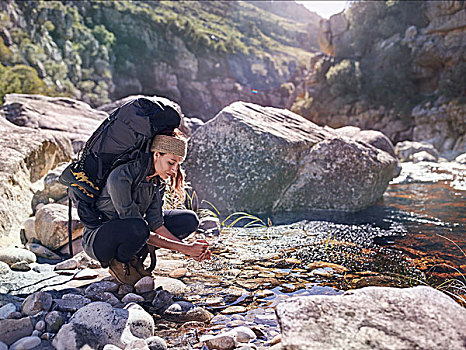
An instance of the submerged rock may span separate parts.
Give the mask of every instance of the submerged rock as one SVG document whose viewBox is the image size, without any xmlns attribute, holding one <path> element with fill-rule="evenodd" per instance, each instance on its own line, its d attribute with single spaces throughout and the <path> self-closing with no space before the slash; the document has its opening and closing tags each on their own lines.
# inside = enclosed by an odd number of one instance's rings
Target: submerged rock
<svg viewBox="0 0 466 350">
<path fill-rule="evenodd" d="M 340 136 L 332 128 L 323 128 L 287 110 L 236 102 L 225 108 L 212 120 L 196 130 L 189 141 L 189 156 L 185 164 L 193 188 L 200 199 L 208 199 L 222 212 L 246 211 L 252 213 L 299 209 L 334 209 L 352 211 L 359 210 L 372 204 L 381 197 L 393 176 L 398 161 L 388 153 L 363 142 Z"/>
<path fill-rule="evenodd" d="M 380 287 L 371 287 L 350 291 L 338 296 L 317 295 L 290 299 L 278 304 L 276 311 L 282 331 L 282 345 L 286 348 L 313 349 L 387 349 L 406 349 L 416 347 L 426 349 L 462 349 L 465 343 L 464 324 L 466 324 L 466 311 L 446 295 L 432 288 L 423 286 L 403 289 Z"/>
</svg>

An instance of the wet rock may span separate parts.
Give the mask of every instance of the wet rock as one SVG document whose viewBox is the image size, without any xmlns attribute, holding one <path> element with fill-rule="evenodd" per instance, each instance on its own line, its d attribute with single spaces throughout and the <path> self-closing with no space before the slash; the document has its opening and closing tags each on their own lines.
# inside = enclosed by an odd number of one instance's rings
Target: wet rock
<svg viewBox="0 0 466 350">
<path fill-rule="evenodd" d="M 341 274 L 349 271 L 347 268 L 341 265 L 336 264 L 322 261 L 316 261 L 306 266 L 310 270 L 314 270 L 320 268 L 328 268 L 332 269 L 335 273 Z"/>
<path fill-rule="evenodd" d="M 257 337 L 255 333 L 249 328 L 245 326 L 239 326 L 241 327 L 237 327 L 232 330 L 233 331 L 237 334 L 237 341 L 241 343 L 248 343 L 251 341 L 255 340 Z"/>
<path fill-rule="evenodd" d="M 167 344 L 165 340 L 157 336 L 153 336 L 146 339 L 145 340 L 150 350 L 166 350 L 168 349 Z"/>
<path fill-rule="evenodd" d="M 6 263 L 10 266 L 16 263 L 22 262 L 31 263 L 36 262 L 36 258 L 35 254 L 28 250 L 24 249 L 11 247 L 5 248 L 0 248 L 0 260 Z"/>
<path fill-rule="evenodd" d="M 136 293 L 140 294 L 148 292 L 154 290 L 154 282 L 153 278 L 149 276 L 144 276 L 146 277 L 141 278 L 134 286 Z"/>
<path fill-rule="evenodd" d="M 6 319 L 14 312 L 16 312 L 16 307 L 13 303 L 9 303 L 5 305 L 4 304 L 1 308 L 0 306 L 0 320 L 5 319 Z"/>
<path fill-rule="evenodd" d="M 63 313 L 58 311 L 52 311 L 45 316 L 46 330 L 47 332 L 54 333 L 58 332 L 58 331 L 64 323 L 65 322 L 65 318 Z"/>
<path fill-rule="evenodd" d="M 154 334 L 154 321 L 152 317 L 139 306 L 135 304 L 129 304 L 123 309 L 114 308 L 107 303 L 101 302 L 93 302 L 80 309 L 73 315 L 68 324 L 64 325 L 58 333 L 53 342 L 54 346 L 63 350 L 80 348 L 85 343 L 94 348 L 102 347 L 106 344 L 112 344 L 122 348 L 138 338 L 146 339 Z"/>
<path fill-rule="evenodd" d="M 186 286 L 183 282 L 169 277 L 165 277 L 157 276 L 154 280 L 154 289 L 161 287 L 165 290 L 169 291 L 171 294 L 176 295 L 181 295 L 189 292 L 190 288 Z"/>
<path fill-rule="evenodd" d="M 189 271 L 185 268 L 178 268 L 170 272 L 169 277 L 174 278 L 180 278 L 185 276 L 188 272 Z"/>
<path fill-rule="evenodd" d="M 36 214 L 35 227 L 37 238 L 43 245 L 52 250 L 58 249 L 68 243 L 68 207 L 64 205 L 54 203 L 45 205 L 38 210 Z M 79 220 L 76 209 L 73 207 L 72 234 L 72 238 L 75 239 L 82 235 L 83 225 Z"/>
<path fill-rule="evenodd" d="M 226 316 L 221 314 L 217 314 L 219 315 L 214 316 L 211 321 L 212 324 L 224 324 L 228 322 L 229 320 L 230 319 Z"/>
<path fill-rule="evenodd" d="M 73 270 L 77 268 L 78 266 L 78 262 L 76 259 L 72 258 L 70 259 L 68 259 L 59 263 L 54 266 L 54 270 Z"/>
<path fill-rule="evenodd" d="M 126 294 L 121 300 L 123 303 L 138 302 L 143 302 L 144 300 L 145 299 L 141 296 L 133 293 L 128 293 L 130 294 Z"/>
<path fill-rule="evenodd" d="M 247 311 L 246 307 L 242 306 L 230 306 L 220 312 L 223 314 L 229 314 L 242 313 Z"/>
<path fill-rule="evenodd" d="M 20 261 L 22 262 L 16 262 L 14 263 L 10 266 L 13 271 L 30 271 L 31 269 L 30 265 L 25 261 Z"/>
<path fill-rule="evenodd" d="M 178 301 L 173 303 L 166 309 L 162 315 L 166 319 L 172 321 L 181 323 L 193 321 L 204 322 L 208 322 L 212 319 L 213 315 L 209 312 L 202 308 L 196 306 L 191 303 L 182 301 Z"/>
<path fill-rule="evenodd" d="M 205 304 L 209 306 L 218 305 L 223 303 L 224 301 L 225 300 L 221 297 L 215 297 L 211 298 L 207 298 L 205 301 Z"/>
<path fill-rule="evenodd" d="M 0 342 L 10 345 L 22 338 L 31 335 L 34 329 L 33 325 L 32 318 L 28 317 L 25 317 L 20 319 L 10 319 L 0 320 Z"/>
<path fill-rule="evenodd" d="M 11 345 L 9 349 L 12 350 L 27 350 L 32 349 L 41 344 L 41 340 L 39 337 L 35 336 L 28 336 L 30 337 L 25 337 L 21 339 L 20 339 Z"/>
<path fill-rule="evenodd" d="M 25 247 L 36 255 L 36 256 L 41 257 L 48 259 L 55 260 L 59 260 L 62 258 L 47 248 L 39 244 L 35 243 L 26 243 Z"/>
<path fill-rule="evenodd" d="M 226 350 L 230 350 L 235 349 L 237 344 L 236 337 L 236 333 L 227 332 L 216 335 L 207 335 L 201 337 L 200 341 L 203 342 L 208 349 Z"/>
<path fill-rule="evenodd" d="M 200 199 L 208 198 L 214 202 L 219 211 L 231 212 L 242 210 L 249 212 L 264 212 L 299 209 L 330 209 L 354 211 L 370 206 L 381 197 L 393 176 L 398 161 L 386 152 L 365 143 L 339 136 L 333 129 L 321 127 L 287 110 L 240 102 L 235 102 L 218 113 L 216 117 L 195 131 L 189 142 L 190 156 L 185 163 L 193 187 Z M 205 153 L 216 155 L 206 160 Z M 332 189 L 322 193 L 321 188 Z"/>
<path fill-rule="evenodd" d="M 104 292 L 115 292 L 118 290 L 119 286 L 118 284 L 113 282 L 107 281 L 101 281 L 93 283 L 88 287 L 86 288 L 85 293 L 86 296 L 92 299 L 96 298 L 98 295 Z"/>
<path fill-rule="evenodd" d="M 21 308 L 21 312 L 25 315 L 31 316 L 36 314 L 42 311 L 48 311 L 52 304 L 52 296 L 48 293 L 41 291 L 39 291 L 28 296 L 23 303 Z"/>
<path fill-rule="evenodd" d="M 464 329 L 462 325 L 466 324 L 466 314 L 463 308 L 441 292 L 429 287 L 420 286 L 412 288 L 402 289 L 382 287 L 370 287 L 346 292 L 342 295 L 332 296 L 317 295 L 293 298 L 278 304 L 276 311 L 282 332 L 282 345 L 288 348 L 332 348 L 385 349 L 389 343 L 392 349 L 412 348 L 414 343 L 419 348 L 433 349 L 440 348 L 460 349 L 464 344 Z"/>
</svg>

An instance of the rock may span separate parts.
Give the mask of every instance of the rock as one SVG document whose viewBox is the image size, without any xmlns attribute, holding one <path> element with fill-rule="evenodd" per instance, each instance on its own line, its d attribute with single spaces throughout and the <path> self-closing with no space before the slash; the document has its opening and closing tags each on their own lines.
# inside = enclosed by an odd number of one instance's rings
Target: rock
<svg viewBox="0 0 466 350">
<path fill-rule="evenodd" d="M 78 280 L 82 280 L 93 279 L 99 276 L 99 272 L 96 271 L 92 269 L 84 269 L 80 271 L 74 276 L 74 279 Z"/>
<path fill-rule="evenodd" d="M 312 270 L 320 268 L 329 268 L 333 270 L 335 272 L 339 274 L 342 274 L 349 271 L 348 268 L 344 267 L 344 266 L 327 262 L 321 261 L 317 261 L 307 265 L 308 270 Z"/>
<path fill-rule="evenodd" d="M 47 204 L 38 210 L 36 214 L 35 227 L 37 238 L 43 245 L 53 250 L 57 249 L 68 243 L 68 207 L 60 204 Z M 73 207 L 72 234 L 73 239 L 75 239 L 82 235 L 83 225 L 79 220 L 76 209 Z"/>
<path fill-rule="evenodd" d="M 25 237 L 27 242 L 31 242 L 32 243 L 33 239 L 34 241 L 36 236 L 35 231 L 35 217 L 29 217 L 29 218 L 25 220 L 23 225 Z M 28 248 L 28 249 L 32 251 L 32 250 Z"/>
<path fill-rule="evenodd" d="M 412 159 L 413 163 L 418 163 L 423 161 L 432 162 L 436 162 L 437 160 L 438 159 L 431 154 L 425 151 L 421 151 L 421 152 L 414 153 L 412 156 Z"/>
<path fill-rule="evenodd" d="M 118 294 L 121 295 L 126 295 L 132 293 L 134 291 L 134 287 L 130 285 L 120 285 L 118 290 Z"/>
<path fill-rule="evenodd" d="M 257 337 L 255 333 L 249 328 L 245 326 L 241 326 L 233 329 L 234 333 L 235 331 L 237 335 L 237 341 L 241 343 L 248 343 L 251 341 L 255 340 Z"/>
<path fill-rule="evenodd" d="M 158 289 L 160 290 L 156 290 L 156 292 L 152 302 L 152 306 L 154 307 L 155 312 L 159 313 L 163 313 L 170 305 L 174 303 L 172 294 L 166 290 L 162 289 Z"/>
<path fill-rule="evenodd" d="M 31 335 L 34 329 L 31 317 L 25 317 L 20 319 L 10 319 L 0 320 L 0 342 L 10 345 L 22 338 Z"/>
<path fill-rule="evenodd" d="M 393 145 L 389 138 L 386 135 L 379 131 L 373 130 L 361 130 L 360 128 L 353 126 L 346 126 L 341 128 L 335 129 L 335 130 L 339 135 L 349 137 L 354 139 L 360 141 L 367 143 L 375 147 L 388 153 L 393 157 L 395 157 L 395 150 Z"/>
<path fill-rule="evenodd" d="M 32 349 L 41 344 L 41 340 L 39 337 L 35 336 L 28 336 L 30 337 L 25 337 L 21 339 L 20 339 L 11 345 L 9 349 L 12 350 L 27 350 Z"/>
<path fill-rule="evenodd" d="M 108 292 L 104 292 L 101 300 L 106 302 L 113 306 L 114 306 L 120 303 L 119 299 L 115 297 L 112 293 Z"/>
<path fill-rule="evenodd" d="M 330 348 L 385 349 L 389 343 L 391 349 L 403 349 L 415 347 L 427 349 L 445 348 L 458 350 L 464 346 L 464 324 L 466 324 L 466 313 L 464 309 L 443 293 L 429 287 L 419 286 L 412 288 L 402 289 L 382 287 L 370 287 L 349 291 L 342 295 L 332 296 L 316 295 L 289 299 L 278 304 L 276 311 L 282 333 L 282 345 L 286 348 Z"/>
<path fill-rule="evenodd" d="M 161 338 L 157 336 L 153 336 L 146 339 L 145 340 L 150 350 L 166 350 L 168 349 L 167 344 L 164 339 Z"/>
<path fill-rule="evenodd" d="M 107 113 L 93 109 L 87 104 L 83 102 L 64 97 L 51 97 L 36 95 L 9 94 L 5 96 L 4 103 L 2 109 L 5 114 L 6 119 L 19 126 L 36 129 L 50 130 L 55 134 L 63 135 L 71 140 L 75 153 L 81 148 L 95 129 L 99 126 L 104 119 L 108 117 Z"/>
<path fill-rule="evenodd" d="M 114 345 L 110 344 L 106 344 L 103 348 L 103 350 L 121 350 L 120 348 Z"/>
<path fill-rule="evenodd" d="M 143 302 L 144 300 L 145 299 L 141 296 L 133 293 L 128 293 L 130 294 L 126 294 L 121 300 L 122 302 L 126 304 L 126 303 L 135 302 Z"/>
<path fill-rule="evenodd" d="M 461 164 L 466 164 L 466 153 L 464 153 L 460 155 L 455 158 L 455 161 Z"/>
<path fill-rule="evenodd" d="M 140 307 L 135 304 L 129 304 L 123 309 L 114 308 L 107 303 L 101 302 L 93 302 L 80 309 L 73 315 L 68 324 L 64 325 L 60 330 L 54 339 L 52 344 L 56 347 L 64 350 L 80 348 L 85 344 L 95 348 L 102 347 L 106 344 L 112 344 L 121 348 L 124 348 L 134 340 L 138 338 L 144 339 L 154 335 L 154 321 L 152 317 Z"/>
<path fill-rule="evenodd" d="M 113 282 L 107 281 L 100 281 L 92 284 L 88 287 L 86 288 L 85 293 L 86 296 L 92 299 L 96 297 L 99 294 L 105 292 L 115 292 L 118 290 L 119 286 L 118 284 Z"/>
<path fill-rule="evenodd" d="M 37 256 L 52 260 L 59 260 L 62 258 L 47 248 L 39 244 L 35 243 L 26 243 L 26 248 L 32 252 Z"/>
<path fill-rule="evenodd" d="M 223 314 L 229 314 L 242 313 L 247 311 L 246 307 L 242 306 L 230 306 L 220 312 Z"/>
<path fill-rule="evenodd" d="M 145 340 L 141 339 L 135 339 L 130 342 L 125 346 L 124 350 L 149 350 L 149 348 L 146 343 Z"/>
<path fill-rule="evenodd" d="M 185 276 L 188 272 L 189 271 L 185 268 L 178 268 L 170 272 L 169 277 L 174 278 L 180 278 Z"/>
<path fill-rule="evenodd" d="M 180 295 L 189 292 L 190 288 L 187 286 L 181 281 L 168 277 L 166 277 L 158 276 L 154 278 L 154 289 L 156 289 L 160 287 L 174 295 Z"/>
<path fill-rule="evenodd" d="M 5 319 L 7 319 L 11 313 L 16 312 L 16 307 L 13 303 L 9 303 L 5 305 L 4 304 L 1 308 L 0 306 L 0 320 Z"/>
<path fill-rule="evenodd" d="M 77 257 L 79 253 L 83 252 L 82 243 L 82 238 L 81 236 L 77 238 L 72 240 L 73 254 L 76 254 L 75 259 Z M 64 255 L 69 254 L 69 245 L 67 244 L 60 248 L 59 252 Z M 101 267 L 99 263 L 95 260 L 88 257 L 89 258 L 85 261 L 92 261 L 95 266 L 97 267 Z"/>
<path fill-rule="evenodd" d="M 47 174 L 44 179 L 44 189 L 35 193 L 32 202 L 32 207 L 38 209 L 38 204 L 48 204 L 54 202 L 58 202 L 63 200 L 67 201 L 67 187 L 61 184 L 58 180 L 59 177 L 63 171 L 70 163 L 61 163 L 58 167 L 54 169 Z"/>
<path fill-rule="evenodd" d="M 28 271 L 32 269 L 26 261 L 20 261 L 22 262 L 17 262 L 11 265 L 11 269 L 14 271 Z"/>
<path fill-rule="evenodd" d="M 96 269 L 101 268 L 101 267 L 100 263 L 96 260 L 89 257 L 85 252 L 81 251 L 81 252 L 77 253 L 73 258 L 77 260 L 78 262 L 78 267 L 81 268 L 87 268 Z M 75 247 L 74 245 L 75 239 L 73 242 L 73 252 Z M 80 237 L 78 240 L 82 239 Z"/>
<path fill-rule="evenodd" d="M 57 305 L 57 309 L 60 311 L 67 312 L 75 312 L 79 309 L 90 303 L 91 301 L 90 299 L 80 295 L 72 294 L 65 294 L 62 299 L 55 299 L 53 300 L 56 305 Z"/>
<path fill-rule="evenodd" d="M 399 159 L 403 162 L 412 160 L 414 154 L 423 151 L 430 154 L 433 158 L 437 160 L 439 156 L 438 152 L 433 145 L 426 142 L 420 142 L 404 141 L 396 144 L 395 151 Z"/>
<path fill-rule="evenodd" d="M 0 261 L 0 276 L 3 275 L 7 274 L 11 271 L 9 265 L 6 263 L 2 261 Z"/>
<path fill-rule="evenodd" d="M 8 350 L 8 346 L 4 343 L 0 341 L 0 350 Z"/>
<path fill-rule="evenodd" d="M 177 301 L 172 304 L 166 309 L 162 315 L 164 318 L 175 322 L 182 323 L 194 321 L 201 322 L 208 322 L 214 317 L 211 313 L 200 307 L 195 307 L 192 303 L 183 301 Z"/>
<path fill-rule="evenodd" d="M 60 328 L 61 328 L 65 321 L 64 316 L 61 312 L 57 311 L 51 311 L 45 316 L 46 330 L 47 332 L 54 333 L 58 332 Z"/>
<path fill-rule="evenodd" d="M 236 337 L 236 333 L 230 332 L 225 332 L 227 333 L 222 333 L 214 336 L 210 335 L 202 336 L 200 339 L 201 343 L 202 341 L 208 349 L 226 350 L 230 350 L 235 349 L 237 344 Z"/>
<path fill-rule="evenodd" d="M 0 248 L 0 260 L 6 263 L 10 266 L 16 263 L 24 262 L 29 263 L 36 262 L 36 258 L 35 254 L 25 249 L 10 247 L 6 248 Z"/>
<path fill-rule="evenodd" d="M 193 188 L 200 199 L 208 198 L 220 212 L 244 211 L 253 213 L 288 210 L 311 209 L 332 209 L 352 211 L 359 210 L 371 205 L 381 197 L 393 176 L 397 160 L 387 153 L 369 145 L 339 136 L 335 131 L 320 127 L 290 111 L 244 103 L 236 102 L 225 108 L 212 120 L 196 130 L 189 142 L 189 156 L 185 163 L 186 170 Z M 204 154 L 212 154 L 207 159 Z M 329 191 L 321 191 L 323 187 Z"/>
<path fill-rule="evenodd" d="M 154 282 L 153 278 L 149 276 L 144 276 L 146 277 L 141 278 L 134 286 L 136 293 L 140 294 L 148 292 L 154 290 Z"/>
<path fill-rule="evenodd" d="M 48 311 L 52 304 L 52 297 L 48 292 L 39 291 L 28 296 L 24 301 L 21 308 L 21 312 L 25 315 L 32 316 L 42 311 Z"/>
<path fill-rule="evenodd" d="M 254 322 L 258 324 L 270 325 L 272 326 L 277 325 L 277 320 L 275 315 L 273 314 L 257 314 L 259 315 L 255 315 L 255 317 Z"/>
<path fill-rule="evenodd" d="M 72 258 L 70 259 L 68 259 L 59 263 L 54 266 L 54 270 L 73 270 L 77 268 L 78 268 L 78 262 L 76 259 Z"/>
<path fill-rule="evenodd" d="M 45 329 L 46 325 L 44 320 L 40 320 L 36 323 L 35 330 L 36 330 L 40 332 L 43 332 Z"/>
<path fill-rule="evenodd" d="M 58 163 L 71 159 L 72 153 L 70 141 L 62 136 L 15 126 L 0 115 L 0 146 L 3 151 L 0 161 L 0 181 L 2 185 L 0 192 L 0 246 L 6 246 L 20 243 L 20 231 L 25 220 L 32 215 L 31 201 L 36 187 L 34 184 Z M 0 110 L 0 114 L 4 113 L 6 107 L 5 102 Z"/>
</svg>

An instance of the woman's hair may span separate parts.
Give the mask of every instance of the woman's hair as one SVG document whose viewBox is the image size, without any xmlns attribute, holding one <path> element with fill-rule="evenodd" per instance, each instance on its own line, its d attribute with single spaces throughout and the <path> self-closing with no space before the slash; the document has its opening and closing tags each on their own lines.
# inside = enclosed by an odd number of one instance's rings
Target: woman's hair
<svg viewBox="0 0 466 350">
<path fill-rule="evenodd" d="M 185 187 L 184 179 L 185 177 L 185 173 L 180 164 L 177 168 L 177 173 L 173 176 L 170 177 L 170 185 L 174 191 L 182 201 L 184 201 L 185 195 L 184 187 Z M 186 136 L 178 129 L 173 130 L 175 131 L 169 132 L 163 132 L 160 134 L 171 136 L 176 138 L 182 140 L 186 141 Z M 158 152 L 162 155 L 166 153 Z"/>
</svg>

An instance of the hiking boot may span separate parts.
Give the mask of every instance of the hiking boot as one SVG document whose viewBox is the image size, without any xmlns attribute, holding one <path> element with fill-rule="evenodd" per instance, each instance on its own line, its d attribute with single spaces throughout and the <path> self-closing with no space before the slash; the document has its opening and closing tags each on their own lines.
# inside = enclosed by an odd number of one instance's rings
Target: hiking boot
<svg viewBox="0 0 466 350">
<path fill-rule="evenodd" d="M 133 265 L 131 262 L 127 263 L 122 263 L 115 259 L 111 259 L 109 267 L 109 273 L 119 282 L 123 284 L 133 285 L 143 277 Z"/>
<path fill-rule="evenodd" d="M 130 263 L 136 270 L 141 276 L 151 276 L 151 272 L 145 269 L 144 262 L 145 261 L 141 258 L 133 257 L 133 258 L 130 262 Z"/>
</svg>

